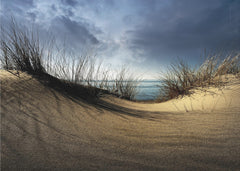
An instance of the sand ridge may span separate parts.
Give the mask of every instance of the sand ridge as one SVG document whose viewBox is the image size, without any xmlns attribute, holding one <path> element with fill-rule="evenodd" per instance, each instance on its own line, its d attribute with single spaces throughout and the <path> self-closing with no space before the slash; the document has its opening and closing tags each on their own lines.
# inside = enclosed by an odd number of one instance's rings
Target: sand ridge
<svg viewBox="0 0 240 171">
<path fill-rule="evenodd" d="M 64 170 L 68 169 L 77 170 L 185 170 L 236 170 L 240 168 L 240 115 L 239 99 L 240 91 L 239 80 L 232 80 L 226 87 L 220 90 L 216 88 L 210 88 L 205 92 L 201 91 L 185 97 L 162 103 L 146 104 L 127 101 L 110 96 L 103 97 L 95 103 L 89 103 L 80 99 L 69 97 L 64 94 L 46 86 L 33 77 L 25 73 L 10 73 L 1 69 L 1 168 L 14 170 L 25 169 Z"/>
</svg>

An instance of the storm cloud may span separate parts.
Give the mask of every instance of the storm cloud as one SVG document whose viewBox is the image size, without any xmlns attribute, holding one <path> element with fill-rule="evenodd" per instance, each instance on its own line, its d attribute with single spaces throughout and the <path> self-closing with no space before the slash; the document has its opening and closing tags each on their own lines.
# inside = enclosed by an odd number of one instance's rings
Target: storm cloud
<svg viewBox="0 0 240 171">
<path fill-rule="evenodd" d="M 186 57 L 197 62 L 204 49 L 211 50 L 225 50 L 230 51 L 235 50 L 240 51 L 240 0 L 234 0 L 153 0 L 88 0 L 50 0 L 46 1 L 38 0 L 2 0 L 1 13 L 1 24 L 4 24 L 10 16 L 14 16 L 18 22 L 24 25 L 31 23 L 36 24 L 43 31 L 50 31 L 61 42 L 64 40 L 66 44 L 77 51 L 81 47 L 95 47 L 102 58 L 106 59 L 113 64 L 130 63 L 134 64 L 143 70 L 148 64 L 151 69 L 157 70 L 159 64 L 168 63 L 177 57 Z"/>
<path fill-rule="evenodd" d="M 14 17 L 17 22 L 21 25 L 26 26 L 36 25 L 39 29 L 42 38 L 47 35 L 42 32 L 47 32 L 53 36 L 59 42 L 64 42 L 68 49 L 70 46 L 72 50 L 82 47 L 98 45 L 99 41 L 95 36 L 94 33 L 97 33 L 98 29 L 94 27 L 94 25 L 89 23 L 83 18 L 79 16 L 75 19 L 73 18 L 75 14 L 74 11 L 78 4 L 78 2 L 74 0 L 61 0 L 59 4 L 58 1 L 51 1 L 47 2 L 34 0 L 27 0 L 19 1 L 15 0 L 13 1 L 3 1 L 3 7 L 1 10 L 1 18 L 2 24 L 7 24 L 11 17 Z"/>
<path fill-rule="evenodd" d="M 61 17 L 57 17 L 51 21 L 51 30 L 54 30 L 57 34 L 64 35 L 63 37 L 67 39 L 68 40 L 64 40 L 72 47 L 79 47 L 82 45 L 91 45 L 98 44 L 99 42 L 95 36 L 91 34 L 87 28 L 86 24 L 79 22 L 73 21 L 70 19 L 64 16 L 59 16 Z"/>
<path fill-rule="evenodd" d="M 178 1 L 176 0 L 171 2 L 163 8 L 157 8 L 153 9 L 150 7 L 145 8 L 144 22 L 139 25 L 134 29 L 128 32 L 127 36 L 128 38 L 128 47 L 133 50 L 139 49 L 143 49 L 145 53 L 143 54 L 151 58 L 166 59 L 170 57 L 179 56 L 189 56 L 204 49 L 209 49 L 214 50 L 218 49 L 231 50 L 240 48 L 240 1 L 226 1 L 216 0 L 210 1 L 184 0 Z"/>
</svg>

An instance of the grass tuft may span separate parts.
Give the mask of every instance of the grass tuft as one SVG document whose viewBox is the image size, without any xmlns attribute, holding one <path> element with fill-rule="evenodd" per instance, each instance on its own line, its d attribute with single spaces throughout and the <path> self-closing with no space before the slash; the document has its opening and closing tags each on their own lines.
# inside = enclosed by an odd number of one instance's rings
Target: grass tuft
<svg viewBox="0 0 240 171">
<path fill-rule="evenodd" d="M 1 49 L 2 53 L 1 56 L 1 61 L 3 68 L 7 69 L 11 69 L 25 71 L 32 74 L 40 74 L 45 73 L 45 70 L 42 64 L 43 52 L 43 48 L 40 47 L 38 36 L 32 32 L 28 32 L 27 30 L 20 29 L 13 19 L 12 23 L 8 29 L 4 28 L 1 29 L 1 36 L 2 34 L 1 43 Z"/>
<path fill-rule="evenodd" d="M 140 78 L 135 77 L 133 74 L 128 74 L 130 73 L 128 68 L 124 67 L 123 67 L 117 75 L 114 82 L 115 83 L 112 92 L 114 92 L 120 95 L 120 97 L 125 99 L 132 100 L 134 99 L 137 93 L 137 87 L 140 81 Z"/>
<path fill-rule="evenodd" d="M 199 87 L 214 86 L 216 87 L 224 85 L 223 77 L 221 76 L 228 74 L 232 74 L 238 76 L 240 72 L 240 65 L 239 60 L 240 54 L 231 55 L 231 54 L 226 56 L 222 61 L 219 55 L 215 55 L 208 58 L 198 67 L 195 68 L 191 66 L 185 61 L 179 59 L 176 63 L 174 63 L 168 68 L 166 73 L 163 73 L 160 79 L 162 83 L 160 87 L 160 94 L 157 101 L 164 101 L 175 98 L 181 95 L 185 95 L 190 94 L 191 89 Z"/>
</svg>

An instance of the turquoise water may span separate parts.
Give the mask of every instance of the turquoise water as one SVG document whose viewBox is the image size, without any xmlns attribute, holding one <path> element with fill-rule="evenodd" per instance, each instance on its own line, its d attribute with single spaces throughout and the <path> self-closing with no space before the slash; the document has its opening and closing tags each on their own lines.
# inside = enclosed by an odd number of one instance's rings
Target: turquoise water
<svg viewBox="0 0 240 171">
<path fill-rule="evenodd" d="M 143 82 L 142 80 L 138 86 L 138 93 L 135 98 L 137 100 L 154 100 L 158 97 L 159 91 L 159 87 L 161 84 L 161 82 L 160 81 L 152 80 L 143 80 Z"/>
<path fill-rule="evenodd" d="M 135 96 L 135 100 L 153 100 L 157 99 L 157 98 L 159 94 L 159 86 L 161 85 L 161 81 L 153 80 L 143 80 L 142 82 L 141 80 L 137 87 L 137 95 Z M 110 86 L 114 84 L 114 81 L 110 81 L 109 84 Z M 99 82 L 101 82 L 100 80 Z M 96 83 L 95 81 L 94 83 Z M 97 82 L 98 84 L 98 81 Z"/>
</svg>

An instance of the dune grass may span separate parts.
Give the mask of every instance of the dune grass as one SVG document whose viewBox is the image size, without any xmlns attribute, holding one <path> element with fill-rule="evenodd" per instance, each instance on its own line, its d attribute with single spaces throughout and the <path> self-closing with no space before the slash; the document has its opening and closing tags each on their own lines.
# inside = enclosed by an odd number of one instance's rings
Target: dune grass
<svg viewBox="0 0 240 171">
<path fill-rule="evenodd" d="M 126 99 L 133 100 L 137 92 L 137 84 L 139 79 L 136 79 L 133 73 L 131 76 L 127 73 L 131 71 L 124 67 L 116 73 L 114 78 L 110 75 L 114 72 L 108 68 L 93 55 L 71 55 L 67 53 L 65 47 L 61 48 L 54 48 L 54 40 L 48 40 L 49 44 L 47 45 L 42 45 L 37 32 L 21 27 L 12 18 L 12 22 L 7 26 L 1 28 L 1 51 L 0 55 L 1 67 L 7 70 L 19 70 L 33 75 L 37 75 L 46 79 L 52 80 L 51 86 L 56 88 L 53 84 L 59 85 L 68 92 L 72 92 L 72 90 L 81 91 L 85 91 L 81 93 L 84 96 L 91 96 L 98 97 L 103 93 L 111 93 Z M 65 89 L 73 89 L 70 91 Z M 77 88 L 79 86 L 82 88 Z"/>
<path fill-rule="evenodd" d="M 236 54 L 230 54 L 223 58 L 219 55 L 213 55 L 207 58 L 200 66 L 196 67 L 191 66 L 185 61 L 179 59 L 176 63 L 171 64 L 167 71 L 161 75 L 161 80 L 162 84 L 160 87 L 160 94 L 157 101 L 165 101 L 177 97 L 181 95 L 185 95 L 190 94 L 190 90 L 194 88 L 200 87 L 213 86 L 218 87 L 224 85 L 225 81 L 223 80 L 223 76 L 228 74 L 232 74 L 239 77 L 240 69 L 240 59 L 239 61 L 240 54 L 238 53 Z"/>
<path fill-rule="evenodd" d="M 98 97 L 104 93 L 110 93 L 122 98 L 133 100 L 137 93 L 137 86 L 141 80 L 137 75 L 132 72 L 127 67 L 123 67 L 116 72 L 105 66 L 95 55 L 77 55 L 66 53 L 67 49 L 63 48 L 55 48 L 54 40 L 49 40 L 50 44 L 42 46 L 38 33 L 33 30 L 20 27 L 14 20 L 6 27 L 1 27 L 1 48 L 0 59 L 2 68 L 9 70 L 18 70 L 43 77 L 48 80 L 47 76 L 56 83 L 56 79 L 62 82 L 61 87 L 67 88 L 80 91 L 84 91 L 86 93 L 79 93 L 85 96 L 89 95 L 94 97 Z M 215 86 L 219 86 L 223 85 L 222 75 L 233 74 L 240 77 L 240 64 L 239 59 L 240 53 L 236 54 L 231 54 L 222 59 L 219 55 L 213 55 L 208 57 L 202 64 L 197 67 L 190 66 L 186 61 L 180 60 L 169 66 L 166 72 L 161 75 L 161 80 L 162 84 L 160 88 L 160 93 L 158 101 L 164 101 L 183 95 L 189 94 L 191 89 L 198 87 Z M 78 90 L 77 86 L 83 87 Z"/>
<path fill-rule="evenodd" d="M 13 21 L 11 25 L 7 28 L 1 28 L 1 63 L 4 69 L 13 69 L 17 70 L 26 71 L 32 74 L 40 74 L 45 73 L 45 70 L 42 64 L 43 54 L 43 49 L 40 45 L 39 39 L 37 35 L 32 32 L 27 31 L 29 30 L 20 29 L 14 21 Z"/>
<path fill-rule="evenodd" d="M 120 97 L 126 99 L 133 100 L 137 93 L 137 87 L 139 83 L 141 80 L 140 78 L 135 76 L 134 74 L 129 71 L 129 68 L 124 67 L 123 66 L 119 72 L 118 72 L 114 81 L 114 84 L 112 92 L 114 92 L 121 95 L 120 96 Z"/>
</svg>

